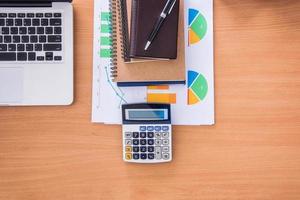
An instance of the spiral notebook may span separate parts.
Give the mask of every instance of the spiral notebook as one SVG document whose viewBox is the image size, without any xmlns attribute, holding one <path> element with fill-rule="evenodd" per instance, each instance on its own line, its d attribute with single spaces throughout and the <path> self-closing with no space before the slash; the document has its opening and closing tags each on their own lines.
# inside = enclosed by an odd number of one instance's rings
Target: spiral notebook
<svg viewBox="0 0 300 200">
<path fill-rule="evenodd" d="M 110 0 L 111 21 L 112 27 L 111 31 L 112 49 L 111 75 L 114 79 L 113 80 L 120 86 L 141 86 L 157 84 L 185 84 L 185 60 L 184 37 L 184 10 L 183 1 L 178 1 L 179 11 L 178 30 L 177 59 L 171 60 L 165 60 L 165 59 L 154 62 L 130 62 L 130 50 L 129 46 L 130 36 L 129 34 L 131 17 L 131 6 L 132 0 Z M 136 0 L 139 1 L 146 1 L 150 3 L 157 4 L 157 6 L 163 7 L 166 2 L 165 0 Z"/>
</svg>

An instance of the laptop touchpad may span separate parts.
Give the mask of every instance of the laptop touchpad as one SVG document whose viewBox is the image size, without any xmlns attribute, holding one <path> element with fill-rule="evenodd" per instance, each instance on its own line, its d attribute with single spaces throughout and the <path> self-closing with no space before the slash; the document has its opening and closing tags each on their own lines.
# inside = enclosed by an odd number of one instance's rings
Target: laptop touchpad
<svg viewBox="0 0 300 200">
<path fill-rule="evenodd" d="M 0 67 L 0 104 L 20 103 L 22 102 L 23 94 L 23 68 L 21 67 L 3 67 L 5 68 Z"/>
</svg>

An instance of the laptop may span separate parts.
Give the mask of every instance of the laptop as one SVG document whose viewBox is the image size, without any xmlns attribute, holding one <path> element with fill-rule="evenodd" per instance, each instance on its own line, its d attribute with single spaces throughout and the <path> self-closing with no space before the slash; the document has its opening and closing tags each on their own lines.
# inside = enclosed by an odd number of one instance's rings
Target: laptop
<svg viewBox="0 0 300 200">
<path fill-rule="evenodd" d="M 62 105 L 70 105 L 73 101 L 73 9 L 70 0 L 0 0 L 0 106 Z"/>
</svg>

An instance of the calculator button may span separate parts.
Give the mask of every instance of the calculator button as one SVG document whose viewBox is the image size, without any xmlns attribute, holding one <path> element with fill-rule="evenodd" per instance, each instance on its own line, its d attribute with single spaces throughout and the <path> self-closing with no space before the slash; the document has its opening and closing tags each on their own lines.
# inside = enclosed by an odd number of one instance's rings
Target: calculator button
<svg viewBox="0 0 300 200">
<path fill-rule="evenodd" d="M 130 132 L 125 132 L 125 138 L 131 138 L 132 137 L 132 133 Z"/>
<path fill-rule="evenodd" d="M 126 146 L 125 148 L 125 152 L 126 152 L 129 153 L 127 152 L 132 152 L 132 147 L 130 146 Z"/>
<path fill-rule="evenodd" d="M 154 127 L 152 126 L 147 126 L 147 131 L 154 131 Z"/>
<path fill-rule="evenodd" d="M 154 154 L 153 153 L 149 153 L 148 155 L 148 159 L 150 159 L 150 160 L 154 159 Z"/>
<path fill-rule="evenodd" d="M 127 160 L 131 160 L 132 158 L 132 154 L 130 153 L 126 153 L 125 156 L 126 161 Z"/>
<path fill-rule="evenodd" d="M 126 139 L 125 142 L 126 145 L 132 145 L 132 140 L 128 139 Z"/>
<path fill-rule="evenodd" d="M 146 138 L 146 132 L 140 132 L 140 138 Z"/>
<path fill-rule="evenodd" d="M 143 147 L 140 147 L 140 151 L 143 152 L 147 152 L 147 148 L 145 146 L 141 146 Z"/>
<path fill-rule="evenodd" d="M 146 139 L 141 139 L 140 142 L 141 145 L 146 145 L 147 141 L 146 143 Z"/>
<path fill-rule="evenodd" d="M 163 146 L 162 149 L 163 152 L 169 152 L 169 147 L 167 146 Z"/>
<path fill-rule="evenodd" d="M 139 132 L 133 132 L 133 138 L 139 138 Z"/>
<path fill-rule="evenodd" d="M 154 140 L 152 139 L 148 139 L 148 145 L 153 145 L 154 144 Z"/>
<path fill-rule="evenodd" d="M 162 141 L 163 145 L 169 145 L 169 140 L 164 140 Z"/>
<path fill-rule="evenodd" d="M 148 152 L 154 152 L 154 147 L 152 146 L 148 146 Z"/>
<path fill-rule="evenodd" d="M 133 152 L 139 152 L 139 147 L 134 146 L 133 148 Z"/>
<path fill-rule="evenodd" d="M 168 138 L 169 136 L 169 132 L 163 132 L 162 135 L 163 138 Z"/>
<path fill-rule="evenodd" d="M 162 130 L 165 131 L 169 131 L 169 126 L 162 126 Z"/>
<path fill-rule="evenodd" d="M 155 128 L 155 132 L 156 130 L 157 132 L 161 131 L 161 126 L 155 126 L 154 130 Z"/>
<path fill-rule="evenodd" d="M 143 153 L 141 155 L 141 159 L 143 159 L 143 160 L 147 159 L 147 154 Z"/>
<path fill-rule="evenodd" d="M 164 160 L 168 160 L 170 157 L 169 153 L 163 153 L 162 156 Z"/>
<path fill-rule="evenodd" d="M 146 131 L 146 126 L 140 126 L 140 131 Z"/>
<path fill-rule="evenodd" d="M 138 160 L 139 158 L 139 154 L 138 153 L 134 153 L 133 155 L 133 159 Z"/>
<path fill-rule="evenodd" d="M 155 142 L 156 147 L 157 146 L 161 146 L 162 142 L 161 140 L 156 139 Z"/>
<path fill-rule="evenodd" d="M 154 136 L 154 132 L 148 132 L 147 134 L 148 138 L 153 138 Z"/>
<path fill-rule="evenodd" d="M 159 132 L 155 132 L 155 138 L 160 138 L 161 137 L 161 133 Z"/>
<path fill-rule="evenodd" d="M 155 147 L 155 158 L 159 160 L 160 158 L 161 160 L 161 147 Z"/>
<path fill-rule="evenodd" d="M 137 139 L 133 139 L 133 145 L 139 145 L 139 140 Z"/>
</svg>

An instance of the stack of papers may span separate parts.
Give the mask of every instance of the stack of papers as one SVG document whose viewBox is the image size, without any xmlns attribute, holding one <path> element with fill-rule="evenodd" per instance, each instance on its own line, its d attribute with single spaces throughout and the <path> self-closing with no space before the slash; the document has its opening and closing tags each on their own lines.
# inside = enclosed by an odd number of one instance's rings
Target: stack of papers
<svg viewBox="0 0 300 200">
<path fill-rule="evenodd" d="M 122 124 L 121 109 L 121 105 L 128 103 L 144 103 L 142 102 L 155 103 L 159 102 L 171 104 L 171 110 L 172 124 L 177 125 L 210 125 L 214 124 L 214 72 L 213 68 L 214 64 L 213 49 L 213 0 L 200 1 L 188 0 L 184 0 L 185 8 L 185 34 L 186 72 L 187 85 L 169 85 L 157 86 L 120 88 L 112 80 L 110 76 L 111 59 L 110 23 L 109 0 L 94 0 L 94 53 L 93 76 L 92 122 L 110 124 Z"/>
</svg>

